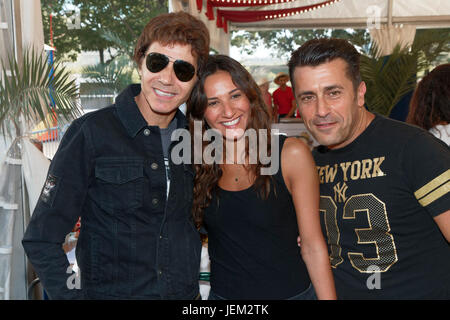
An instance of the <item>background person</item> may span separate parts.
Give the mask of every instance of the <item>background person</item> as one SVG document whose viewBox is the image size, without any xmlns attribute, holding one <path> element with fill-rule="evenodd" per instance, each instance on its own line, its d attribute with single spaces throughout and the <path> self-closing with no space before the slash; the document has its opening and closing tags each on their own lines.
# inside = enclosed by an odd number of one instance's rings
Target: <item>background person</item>
<svg viewBox="0 0 450 320">
<path fill-rule="evenodd" d="M 289 64 L 289 70 L 300 112 L 308 130 L 321 145 L 313 151 L 320 182 L 320 213 L 329 246 L 330 258 L 339 299 L 450 299 L 450 248 L 446 242 L 450 240 L 450 151 L 448 146 L 421 129 L 369 112 L 364 106 L 365 84 L 361 79 L 359 71 L 359 53 L 349 42 L 339 39 L 316 39 L 307 42 L 293 52 Z"/>
<path fill-rule="evenodd" d="M 274 110 L 272 100 L 272 96 L 268 90 L 269 90 L 270 81 L 266 78 L 263 78 L 259 80 L 258 85 L 261 91 L 262 96 L 265 103 L 267 107 L 268 115 L 269 113 L 270 120 L 275 119 L 276 119 L 276 114 L 274 114 Z"/>
<path fill-rule="evenodd" d="M 137 42 L 134 57 L 142 83 L 131 85 L 118 95 L 114 105 L 86 115 L 74 121 L 64 136 L 50 166 L 46 183 L 23 239 L 23 246 L 45 289 L 52 299 L 195 299 L 199 293 L 199 271 L 201 242 L 190 215 L 192 201 L 193 173 L 190 165 L 175 165 L 169 155 L 171 132 L 177 128 L 186 128 L 186 117 L 177 109 L 188 97 L 206 60 L 209 50 L 209 34 L 205 24 L 185 12 L 159 15 L 147 24 Z M 80 216 L 83 225 L 79 234 L 76 251 L 78 265 L 81 270 L 81 289 L 69 289 L 67 285 L 69 263 L 61 247 L 66 235 L 73 227 Z"/>
<path fill-rule="evenodd" d="M 320 227 L 318 212 L 318 182 L 313 159 L 307 146 L 298 139 L 292 138 L 287 139 L 281 138 L 279 149 L 271 143 L 268 147 L 271 153 L 281 157 L 281 165 L 273 176 L 262 175 L 260 171 L 263 166 L 260 159 L 253 165 L 249 160 L 251 151 L 246 143 L 244 132 L 249 129 L 270 131 L 269 116 L 257 85 L 245 68 L 233 59 L 222 55 L 217 55 L 210 58 L 188 102 L 188 113 L 191 117 L 191 130 L 195 127 L 192 123 L 195 119 L 203 122 L 203 129 L 212 128 L 221 134 L 226 151 L 222 154 L 223 164 L 217 163 L 196 165 L 193 212 L 198 227 L 204 225 L 208 233 L 208 246 L 211 262 L 210 299 L 314 299 L 316 291 L 318 299 L 335 299 L 335 290 L 326 247 Z M 301 253 L 295 242 L 299 232 L 302 238 Z M 258 148 L 267 148 L 260 139 Z"/>
<path fill-rule="evenodd" d="M 410 105 L 409 113 L 406 122 L 416 125 L 427 130 L 438 138 L 442 140 L 450 146 L 450 64 L 444 64 L 437 67 L 433 70 L 420 81 L 413 95 Z"/>
<path fill-rule="evenodd" d="M 277 74 L 273 82 L 279 86 L 273 93 L 273 98 L 274 108 L 280 119 L 286 117 L 288 118 L 293 116 L 296 109 L 296 104 L 292 89 L 292 88 L 287 85 L 287 83 L 289 80 L 289 75 L 283 72 Z"/>
</svg>

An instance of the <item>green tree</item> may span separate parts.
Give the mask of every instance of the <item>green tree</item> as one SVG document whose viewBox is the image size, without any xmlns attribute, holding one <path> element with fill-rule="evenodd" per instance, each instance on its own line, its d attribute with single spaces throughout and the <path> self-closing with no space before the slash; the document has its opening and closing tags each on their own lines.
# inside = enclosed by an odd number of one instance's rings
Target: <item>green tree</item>
<svg viewBox="0 0 450 320">
<path fill-rule="evenodd" d="M 44 37 L 45 43 L 51 45 L 50 32 L 50 15 L 52 15 L 53 45 L 57 49 L 56 54 L 59 58 L 64 56 L 70 60 L 74 61 L 77 59 L 77 55 L 81 52 L 81 47 L 80 40 L 75 29 L 68 29 L 67 18 L 64 5 L 66 1 L 46 0 L 42 0 L 41 2 L 43 26 L 44 30 Z"/>
<path fill-rule="evenodd" d="M 55 13 L 52 22 L 54 45 L 59 55 L 67 55 L 70 59 L 75 60 L 77 55 L 81 50 L 90 51 L 98 51 L 101 63 L 106 63 L 104 56 L 105 49 L 111 53 L 113 48 L 118 50 L 120 54 L 132 47 L 146 23 L 153 17 L 167 11 L 167 0 L 159 0 L 153 1 L 143 0 L 42 0 L 42 5 L 45 39 L 46 43 L 50 43 L 50 13 Z M 77 16 L 77 12 L 71 11 L 75 7 L 79 11 L 80 25 L 70 30 L 66 17 Z"/>
<path fill-rule="evenodd" d="M 364 52 L 368 52 L 370 47 L 370 35 L 368 31 L 363 29 L 359 30 L 348 29 L 344 30 L 336 29 L 317 29 L 307 30 L 299 29 L 295 30 L 287 29 L 282 30 L 256 31 L 248 32 L 234 31 L 232 35 L 231 45 L 238 47 L 248 54 L 253 54 L 261 42 L 266 48 L 273 48 L 277 50 L 276 57 L 283 58 L 288 58 L 290 53 L 307 41 L 311 39 L 323 37 L 330 37 L 347 39 L 360 48 Z"/>
<path fill-rule="evenodd" d="M 388 57 L 377 57 L 377 46 L 371 40 L 368 30 L 361 29 L 357 30 L 349 29 L 341 30 L 322 29 L 318 30 L 278 30 L 255 32 L 235 32 L 232 36 L 231 44 L 240 47 L 248 54 L 252 54 L 261 43 L 265 46 L 276 50 L 278 58 L 288 59 L 291 52 L 308 40 L 315 38 L 328 37 L 347 39 L 362 52 L 361 61 L 361 76 L 367 85 L 366 104 L 370 110 L 385 115 L 389 115 L 394 107 L 404 96 L 415 88 L 417 78 L 426 73 L 436 65 L 449 62 L 450 40 L 450 29 L 417 29 L 413 44 L 409 49 L 402 50 L 398 48 Z"/>
</svg>

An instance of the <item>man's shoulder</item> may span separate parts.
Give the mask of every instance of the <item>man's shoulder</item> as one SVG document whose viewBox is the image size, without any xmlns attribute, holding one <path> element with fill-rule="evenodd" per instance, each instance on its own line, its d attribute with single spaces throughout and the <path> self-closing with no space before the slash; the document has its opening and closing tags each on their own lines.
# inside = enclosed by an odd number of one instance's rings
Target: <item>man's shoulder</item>
<svg viewBox="0 0 450 320">
<path fill-rule="evenodd" d="M 358 152 L 363 152 L 369 150 L 388 150 L 392 148 L 398 150 L 412 143 L 420 137 L 424 136 L 431 136 L 428 132 L 416 126 L 396 120 L 375 113 L 375 117 L 365 131 L 353 142 L 343 150 L 347 150 L 354 153 L 357 148 Z M 326 146 L 317 146 L 312 152 L 314 157 L 319 157 L 324 158 L 337 156 L 335 152 L 331 152 Z M 341 151 L 338 154 L 342 156 L 347 152 Z"/>
<path fill-rule="evenodd" d="M 111 119 L 111 117 L 114 117 L 115 109 L 116 109 L 114 104 L 94 111 L 88 112 L 73 121 L 73 123 L 81 127 L 84 126 L 90 126 L 94 124 L 98 124 L 99 121 L 103 121 L 105 120 L 107 121 Z"/>
<path fill-rule="evenodd" d="M 395 136 L 408 136 L 415 135 L 426 132 L 425 130 L 417 126 L 403 122 L 403 121 L 392 119 L 382 115 L 377 114 L 375 119 L 377 126 L 378 130 L 382 131 L 389 135 L 390 134 L 396 134 L 391 138 L 395 138 Z"/>
<path fill-rule="evenodd" d="M 378 147 L 383 149 L 396 148 L 401 148 L 411 143 L 415 140 L 421 137 L 427 139 L 432 136 L 426 130 L 410 124 L 381 115 L 376 114 L 375 118 L 366 130 L 366 134 L 363 134 L 363 138 L 364 144 L 371 148 L 376 148 Z"/>
<path fill-rule="evenodd" d="M 402 158 L 422 153 L 433 152 L 437 150 L 442 150 L 441 144 L 445 145 L 429 132 L 420 127 L 384 116 L 376 115 L 374 122 L 373 128 L 360 145 L 360 150 L 379 150 Z"/>
<path fill-rule="evenodd" d="M 96 134 L 99 131 L 105 130 L 105 126 L 101 124 L 106 124 L 110 126 L 113 120 L 111 116 L 114 112 L 114 107 L 113 105 L 98 110 L 86 113 L 78 118 L 72 121 L 65 132 L 63 140 L 65 141 L 69 141 L 77 137 L 85 135 L 91 136 Z"/>
</svg>

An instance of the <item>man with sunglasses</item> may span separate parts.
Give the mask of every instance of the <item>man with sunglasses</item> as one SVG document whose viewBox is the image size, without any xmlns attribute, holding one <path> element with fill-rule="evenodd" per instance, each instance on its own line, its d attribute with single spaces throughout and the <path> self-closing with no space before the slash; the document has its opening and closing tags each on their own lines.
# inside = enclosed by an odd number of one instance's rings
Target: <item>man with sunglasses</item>
<svg viewBox="0 0 450 320">
<path fill-rule="evenodd" d="M 186 118 L 178 109 L 188 98 L 209 52 L 209 33 L 204 24 L 188 14 L 180 12 L 161 15 L 151 20 L 146 26 L 136 44 L 134 59 L 137 64 L 141 83 L 131 85 L 120 94 L 113 105 L 86 115 L 74 121 L 64 136 L 49 169 L 47 180 L 23 240 L 23 246 L 49 297 L 53 299 L 194 299 L 199 297 L 198 281 L 201 247 L 201 241 L 190 214 L 192 202 L 193 172 L 189 164 L 175 165 L 170 157 L 171 131 L 188 126 Z M 81 287 L 72 284 L 74 278 L 62 248 L 66 234 L 70 232 L 79 216 L 82 224 L 76 251 Z"/>
</svg>

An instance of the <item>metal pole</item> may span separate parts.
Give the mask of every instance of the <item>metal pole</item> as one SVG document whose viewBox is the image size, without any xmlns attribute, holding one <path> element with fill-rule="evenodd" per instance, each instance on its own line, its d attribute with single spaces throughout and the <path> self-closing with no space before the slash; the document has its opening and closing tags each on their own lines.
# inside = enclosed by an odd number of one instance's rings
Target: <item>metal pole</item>
<svg viewBox="0 0 450 320">
<path fill-rule="evenodd" d="M 18 62 L 22 59 L 23 52 L 22 41 L 22 36 L 21 15 L 21 11 L 20 0 L 11 0 L 12 15 L 13 27 L 12 25 L 13 35 L 13 43 L 15 56 Z"/>
<path fill-rule="evenodd" d="M 393 18 L 392 20 L 393 12 L 393 0 L 388 0 L 388 28 L 391 28 L 392 26 L 392 22 Z"/>
<path fill-rule="evenodd" d="M 28 198 L 26 192 L 26 184 L 24 175 L 23 164 L 23 155 L 24 151 L 23 142 L 23 137 L 19 141 L 21 161 L 21 185 L 22 207 L 22 239 L 25 232 L 28 222 L 29 215 L 27 203 Z M 28 276 L 27 278 L 28 273 L 27 260 L 25 253 L 23 251 L 23 256 L 24 278 L 24 291 L 27 295 L 28 289 Z M 23 298 L 25 299 L 28 297 L 26 296 Z"/>
</svg>

